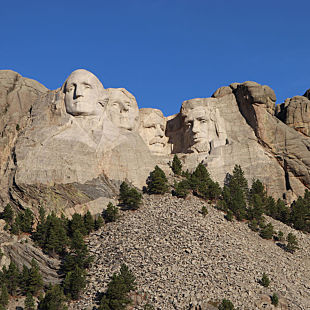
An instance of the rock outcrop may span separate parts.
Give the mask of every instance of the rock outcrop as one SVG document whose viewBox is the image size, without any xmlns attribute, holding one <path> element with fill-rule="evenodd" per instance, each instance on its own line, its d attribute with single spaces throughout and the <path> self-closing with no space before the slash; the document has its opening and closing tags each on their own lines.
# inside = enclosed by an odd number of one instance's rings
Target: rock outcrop
<svg viewBox="0 0 310 310">
<path fill-rule="evenodd" d="M 33 258 L 37 262 L 41 272 L 43 280 L 45 284 L 51 283 L 52 284 L 57 284 L 61 282 L 60 274 L 58 274 L 60 266 L 60 261 L 57 259 L 44 254 L 41 249 L 34 246 L 30 238 L 26 236 L 19 238 L 17 236 L 11 235 L 1 229 L 0 232 L 0 248 L 3 254 L 3 255 L 0 261 L 1 270 L 3 266 L 8 267 L 11 261 L 15 263 L 20 271 L 21 271 L 24 265 L 29 268 L 31 267 L 31 262 Z"/>
<path fill-rule="evenodd" d="M 50 91 L 37 82 L 26 79 L 11 71 L 2 71 L 0 75 L 1 94 L 0 101 L 4 116 L 0 123 L 1 141 L 0 163 L 1 187 L 0 196 L 2 202 L 12 201 L 16 206 L 29 207 L 35 211 L 39 204 L 51 209 L 69 214 L 76 210 L 88 210 L 95 214 L 104 208 L 107 202 L 116 199 L 120 182 L 126 180 L 141 189 L 154 166 L 158 165 L 167 173 L 171 173 L 169 165 L 175 153 L 182 159 L 184 169 L 192 170 L 201 162 L 205 164 L 214 179 L 223 185 L 227 173 L 231 173 L 235 164 L 241 165 L 249 182 L 254 178 L 260 178 L 266 186 L 268 193 L 278 198 L 285 197 L 290 201 L 303 193 L 310 183 L 309 167 L 310 163 L 310 140 L 274 117 L 276 96 L 270 87 L 253 82 L 235 83 L 219 88 L 211 98 L 198 98 L 184 101 L 178 114 L 166 117 L 157 109 L 139 109 L 135 97 L 123 88 L 105 89 L 99 80 L 90 72 L 81 69 L 73 72 L 59 89 Z M 301 105 L 303 125 L 305 129 L 307 105 Z"/>
<path fill-rule="evenodd" d="M 0 135 L 0 203 L 8 199 L 8 189 L 12 184 L 12 172 L 15 168 L 14 159 L 14 151 L 16 142 L 19 136 L 21 136 L 25 127 L 30 123 L 30 113 L 34 105 L 42 101 L 42 97 L 49 91 L 43 85 L 33 80 L 25 78 L 15 72 L 8 70 L 2 70 L 0 73 Z"/>
<path fill-rule="evenodd" d="M 283 122 L 290 127 L 307 136 L 310 136 L 310 102 L 309 98 L 310 96 L 308 92 L 308 98 L 306 95 L 307 91 L 304 96 L 295 96 L 291 98 L 286 99 L 284 103 L 277 105 L 276 112 L 276 116 Z"/>
<path fill-rule="evenodd" d="M 239 107 L 242 114 L 246 120 L 252 127 L 259 141 L 272 155 L 283 169 L 285 176 L 287 199 L 290 201 L 299 195 L 303 195 L 305 188 L 308 188 L 310 183 L 310 140 L 308 137 L 301 135 L 293 129 L 287 126 L 273 115 L 269 105 L 268 98 L 264 101 L 261 96 L 248 95 L 254 87 L 247 82 L 238 86 L 235 92 Z M 263 88 L 257 84 L 256 88 Z"/>
</svg>

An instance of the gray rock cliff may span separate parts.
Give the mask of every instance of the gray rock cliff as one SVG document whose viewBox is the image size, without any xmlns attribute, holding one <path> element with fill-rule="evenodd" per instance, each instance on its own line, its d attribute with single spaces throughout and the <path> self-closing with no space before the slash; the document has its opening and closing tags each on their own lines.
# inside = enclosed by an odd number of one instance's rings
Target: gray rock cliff
<svg viewBox="0 0 310 310">
<path fill-rule="evenodd" d="M 12 71 L 0 71 L 0 107 L 3 114 L 0 124 L 0 167 L 1 183 L 0 198 L 2 202 L 11 201 L 15 206 L 30 207 L 36 212 L 38 206 L 43 205 L 48 209 L 70 214 L 75 211 L 100 213 L 109 201 L 116 201 L 120 182 L 126 180 L 141 189 L 156 164 L 163 168 L 166 173 L 171 173 L 169 164 L 176 153 L 182 160 L 184 169 L 192 170 L 201 162 L 205 164 L 215 180 L 223 184 L 227 173 L 231 173 L 235 164 L 241 165 L 249 182 L 254 178 L 259 178 L 266 186 L 268 193 L 276 197 L 285 197 L 290 201 L 303 193 L 310 184 L 309 167 L 310 163 L 309 138 L 286 125 L 274 116 L 276 96 L 270 87 L 253 82 L 235 83 L 222 87 L 215 91 L 211 98 L 198 98 L 184 101 L 178 114 L 166 117 L 157 109 L 139 109 L 135 97 L 123 88 L 105 89 L 99 80 L 90 72 L 81 69 L 73 72 L 59 89 L 50 91 L 37 82 L 24 78 Z M 300 114 L 303 124 L 307 124 L 307 99 L 304 95 Z M 292 124 L 297 124 L 297 117 L 293 117 Z M 295 111 L 292 103 L 287 106 Z"/>
</svg>

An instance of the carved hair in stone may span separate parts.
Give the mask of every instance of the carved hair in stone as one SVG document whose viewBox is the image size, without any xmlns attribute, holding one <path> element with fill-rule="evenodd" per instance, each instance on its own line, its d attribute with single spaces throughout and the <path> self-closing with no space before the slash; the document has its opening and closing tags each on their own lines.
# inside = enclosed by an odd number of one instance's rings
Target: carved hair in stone
<svg viewBox="0 0 310 310">
<path fill-rule="evenodd" d="M 139 111 L 137 103 L 135 97 L 124 88 L 119 88 L 115 89 L 111 88 L 107 90 L 109 94 L 109 98 L 107 106 L 107 113 L 108 117 L 116 127 L 125 129 L 130 131 L 134 131 L 138 129 L 139 121 Z"/>
<path fill-rule="evenodd" d="M 184 145 L 185 149 L 184 151 L 197 153 L 210 152 L 211 149 L 226 144 L 226 140 L 227 138 L 224 120 L 220 115 L 218 108 L 216 107 L 217 99 L 213 98 L 196 98 L 198 99 L 193 99 L 183 102 L 181 112 L 183 119 L 183 123 Z"/>
<path fill-rule="evenodd" d="M 168 143 L 168 138 L 165 134 L 166 126 L 166 120 L 163 114 L 160 110 L 156 109 L 148 108 L 141 108 L 140 111 L 140 122 L 139 131 L 140 135 L 149 148 L 151 152 L 158 155 L 162 155 L 170 153 L 167 143 Z"/>
<path fill-rule="evenodd" d="M 92 73 L 83 69 L 79 69 L 72 72 L 65 82 L 62 88 L 65 95 L 65 104 L 66 112 L 74 116 L 81 116 L 102 115 L 104 111 L 104 107 L 107 100 L 107 93 L 103 86 L 97 77 Z"/>
</svg>

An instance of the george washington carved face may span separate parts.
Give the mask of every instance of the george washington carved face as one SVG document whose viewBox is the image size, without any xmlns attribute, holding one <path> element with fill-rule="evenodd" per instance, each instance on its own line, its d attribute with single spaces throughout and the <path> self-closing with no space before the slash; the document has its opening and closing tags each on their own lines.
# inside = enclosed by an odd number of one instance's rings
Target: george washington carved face
<svg viewBox="0 0 310 310">
<path fill-rule="evenodd" d="M 103 86 L 96 76 L 90 72 L 84 69 L 80 69 L 71 73 L 65 83 L 63 88 L 65 95 L 65 105 L 67 113 L 76 116 L 101 115 L 103 112 L 104 103 L 106 95 Z"/>
</svg>

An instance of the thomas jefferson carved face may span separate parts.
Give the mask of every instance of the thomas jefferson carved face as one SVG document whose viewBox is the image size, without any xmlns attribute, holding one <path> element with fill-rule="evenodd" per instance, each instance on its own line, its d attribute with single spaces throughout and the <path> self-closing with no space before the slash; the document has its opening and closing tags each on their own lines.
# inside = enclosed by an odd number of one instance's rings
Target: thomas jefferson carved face
<svg viewBox="0 0 310 310">
<path fill-rule="evenodd" d="M 107 107 L 107 114 L 110 119 L 117 127 L 132 131 L 137 129 L 139 117 L 139 112 L 138 108 L 137 103 L 134 96 L 124 89 L 114 89 L 110 88 L 112 89 L 108 89 L 109 95 L 109 99 Z"/>
<path fill-rule="evenodd" d="M 165 135 L 166 121 L 161 111 L 156 109 L 146 108 L 144 109 L 140 109 L 140 125 L 139 132 L 141 136 L 145 142 L 148 146 L 151 152 L 158 154 L 165 154 L 167 153 L 165 149 L 167 145 L 167 138 Z"/>
<path fill-rule="evenodd" d="M 66 81 L 64 87 L 66 112 L 74 116 L 78 116 L 101 115 L 103 111 L 105 92 L 103 87 L 101 83 L 94 74 L 88 71 L 83 69 L 79 69 L 71 73 Z"/>
</svg>

